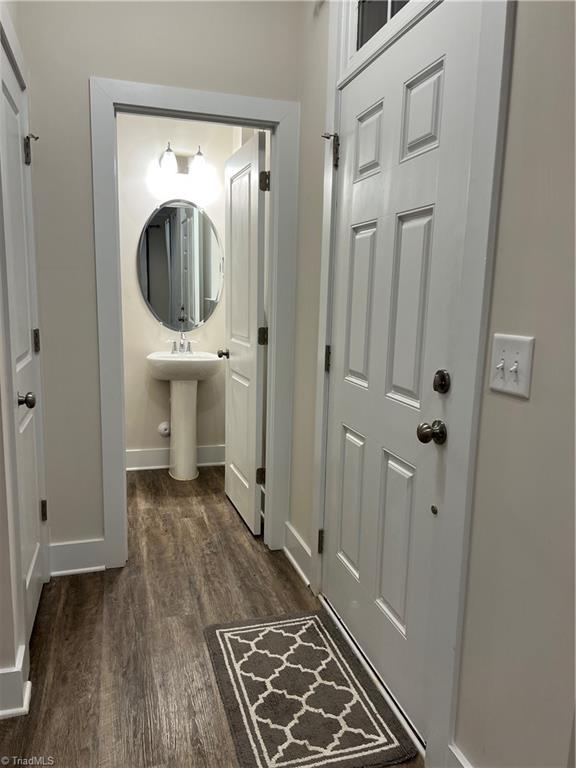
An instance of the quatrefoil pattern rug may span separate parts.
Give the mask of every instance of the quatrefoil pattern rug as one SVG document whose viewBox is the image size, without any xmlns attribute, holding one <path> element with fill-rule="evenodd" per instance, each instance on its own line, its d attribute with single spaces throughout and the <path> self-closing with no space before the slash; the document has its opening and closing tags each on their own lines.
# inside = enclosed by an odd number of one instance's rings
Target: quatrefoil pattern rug
<svg viewBox="0 0 576 768">
<path fill-rule="evenodd" d="M 376 768 L 408 761 L 417 754 L 415 748 L 395 716 L 327 614 L 323 612 L 245 622 L 207 628 L 206 636 L 214 669 L 242 768 Z"/>
</svg>

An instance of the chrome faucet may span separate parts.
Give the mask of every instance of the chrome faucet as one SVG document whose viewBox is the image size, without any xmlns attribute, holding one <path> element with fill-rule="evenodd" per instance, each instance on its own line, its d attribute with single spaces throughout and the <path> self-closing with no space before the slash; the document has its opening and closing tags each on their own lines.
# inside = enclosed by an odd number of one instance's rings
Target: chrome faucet
<svg viewBox="0 0 576 768">
<path fill-rule="evenodd" d="M 184 324 L 186 321 L 186 313 L 184 305 L 182 305 L 181 308 L 178 320 L 180 325 L 180 336 L 179 349 L 180 353 L 185 352 L 186 346 L 186 340 L 184 330 Z"/>
</svg>

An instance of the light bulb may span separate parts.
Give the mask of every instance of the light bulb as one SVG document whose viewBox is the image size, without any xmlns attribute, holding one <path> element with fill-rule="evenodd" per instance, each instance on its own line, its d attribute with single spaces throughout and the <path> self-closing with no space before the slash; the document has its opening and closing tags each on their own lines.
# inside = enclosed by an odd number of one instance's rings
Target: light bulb
<svg viewBox="0 0 576 768">
<path fill-rule="evenodd" d="M 195 201 L 201 208 L 213 202 L 218 196 L 220 192 L 220 185 L 217 173 L 215 169 L 206 159 L 199 146 L 198 151 L 193 157 L 189 158 L 188 165 L 188 175 L 191 199 Z"/>
<path fill-rule="evenodd" d="M 177 173 L 178 168 L 177 159 L 175 154 L 173 150 L 171 149 L 170 142 L 168 142 L 167 148 L 160 157 L 159 164 L 162 171 L 167 174 L 174 175 Z"/>
<path fill-rule="evenodd" d="M 188 160 L 188 173 L 192 175 L 197 174 L 203 173 L 207 165 L 205 157 L 201 150 L 200 145 L 197 152 Z"/>
</svg>

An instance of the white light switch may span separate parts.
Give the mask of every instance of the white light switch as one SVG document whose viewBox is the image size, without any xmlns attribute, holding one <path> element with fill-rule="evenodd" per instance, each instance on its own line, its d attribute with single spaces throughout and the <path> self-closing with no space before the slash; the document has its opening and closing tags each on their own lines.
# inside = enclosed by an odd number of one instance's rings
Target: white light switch
<svg viewBox="0 0 576 768">
<path fill-rule="evenodd" d="M 490 377 L 490 389 L 524 398 L 529 398 L 532 372 L 532 366 L 534 343 L 534 337 L 501 334 L 496 333 L 493 338 Z"/>
</svg>

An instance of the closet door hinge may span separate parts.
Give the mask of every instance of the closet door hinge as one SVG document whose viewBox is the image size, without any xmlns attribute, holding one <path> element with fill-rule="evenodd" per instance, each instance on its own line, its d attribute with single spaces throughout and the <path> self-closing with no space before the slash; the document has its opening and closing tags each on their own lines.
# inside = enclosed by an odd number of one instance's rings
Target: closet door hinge
<svg viewBox="0 0 576 768">
<path fill-rule="evenodd" d="M 319 529 L 318 531 L 317 552 L 322 555 L 324 548 L 324 529 Z"/>
<path fill-rule="evenodd" d="M 331 363 L 331 345 L 326 345 L 325 348 L 325 357 L 324 366 L 325 372 L 329 372 L 330 371 Z"/>
<path fill-rule="evenodd" d="M 40 138 L 33 134 L 29 134 L 23 139 L 24 147 L 24 163 L 29 166 L 32 162 L 31 141 L 36 141 Z"/>
<path fill-rule="evenodd" d="M 261 192 L 270 191 L 270 181 L 271 175 L 270 171 L 261 171 L 259 175 L 259 188 Z"/>
<path fill-rule="evenodd" d="M 45 499 L 41 499 L 40 502 L 40 518 L 42 522 L 46 522 L 48 518 L 47 505 L 47 500 Z"/>
<path fill-rule="evenodd" d="M 32 332 L 33 342 L 33 349 L 35 354 L 39 354 L 41 349 L 40 332 L 39 328 L 34 328 Z"/>
<path fill-rule="evenodd" d="M 268 327 L 263 326 L 258 328 L 258 332 L 257 337 L 258 341 L 258 345 L 264 346 L 268 345 Z"/>
<path fill-rule="evenodd" d="M 265 467 L 259 467 L 256 471 L 256 483 L 259 485 L 264 485 L 265 483 L 266 471 Z"/>
<path fill-rule="evenodd" d="M 328 140 L 332 139 L 332 152 L 333 168 L 339 168 L 340 152 L 340 139 L 338 133 L 323 133 L 321 137 Z"/>
</svg>

